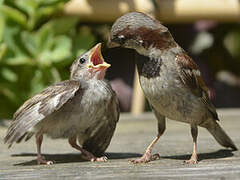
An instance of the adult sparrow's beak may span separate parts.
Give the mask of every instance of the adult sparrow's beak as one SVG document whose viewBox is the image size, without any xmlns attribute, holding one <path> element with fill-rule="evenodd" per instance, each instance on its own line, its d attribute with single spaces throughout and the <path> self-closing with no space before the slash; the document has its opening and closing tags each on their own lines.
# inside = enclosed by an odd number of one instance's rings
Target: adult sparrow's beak
<svg viewBox="0 0 240 180">
<path fill-rule="evenodd" d="M 110 48 L 120 47 L 122 45 L 118 43 L 113 40 L 110 39 L 112 38 L 109 38 L 107 43 L 107 47 Z"/>
<path fill-rule="evenodd" d="M 90 59 L 90 63 L 88 64 L 88 68 L 89 68 L 101 71 L 101 70 L 105 70 L 111 66 L 111 65 L 105 62 L 101 52 L 101 43 L 99 43 L 94 47 L 93 48 L 92 52 L 91 50 Z"/>
</svg>

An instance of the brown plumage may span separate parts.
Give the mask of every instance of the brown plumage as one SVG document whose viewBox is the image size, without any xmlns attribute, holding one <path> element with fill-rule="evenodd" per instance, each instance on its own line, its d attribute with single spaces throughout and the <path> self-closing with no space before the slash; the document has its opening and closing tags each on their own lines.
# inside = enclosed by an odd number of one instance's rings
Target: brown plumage
<svg viewBox="0 0 240 180">
<path fill-rule="evenodd" d="M 166 127 L 165 118 L 167 118 L 183 122 L 190 124 L 193 141 L 193 152 L 190 160 L 186 161 L 188 163 L 197 163 L 197 144 L 198 126 L 204 127 L 214 136 L 218 143 L 225 147 L 229 147 L 236 151 L 237 148 L 233 142 L 220 126 L 217 121 L 219 120 L 216 110 L 212 103 L 210 102 L 208 89 L 203 80 L 200 72 L 197 66 L 191 58 L 187 54 L 174 40 L 167 28 L 158 21 L 142 13 L 136 12 L 132 12 L 124 15 L 116 20 L 111 29 L 110 38 L 110 47 L 120 46 L 126 48 L 134 49 L 136 54 L 135 61 L 137 65 L 141 87 L 157 118 L 158 122 L 158 135 L 149 146 L 143 156 L 139 159 L 132 161 L 135 163 L 148 162 L 159 157 L 159 155 L 151 155 L 152 148 L 164 132 Z"/>
<path fill-rule="evenodd" d="M 10 147 L 14 142 L 19 143 L 24 139 L 28 141 L 35 133 L 38 153 L 38 164 L 52 164 L 53 162 L 44 160 L 41 155 L 41 145 L 43 137 L 43 133 L 53 138 L 67 138 L 72 147 L 82 152 L 84 158 L 93 161 L 106 161 L 106 157 L 97 158 L 96 155 L 98 156 L 102 155 L 108 146 L 115 130 L 116 124 L 119 118 L 119 106 L 117 98 L 109 83 L 104 80 L 105 72 L 110 65 L 105 62 L 101 54 L 101 44 L 97 44 L 96 46 L 75 60 L 71 68 L 71 75 L 70 79 L 50 86 L 24 103 L 16 112 L 13 117 L 13 121 L 9 127 L 4 140 Z M 82 147 L 76 144 L 77 139 Z"/>
</svg>

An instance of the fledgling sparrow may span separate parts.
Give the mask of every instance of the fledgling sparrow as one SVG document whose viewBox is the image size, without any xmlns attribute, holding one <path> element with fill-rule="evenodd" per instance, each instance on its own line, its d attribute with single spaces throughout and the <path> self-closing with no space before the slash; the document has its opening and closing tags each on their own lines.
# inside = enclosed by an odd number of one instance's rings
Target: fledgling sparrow
<svg viewBox="0 0 240 180">
<path fill-rule="evenodd" d="M 35 133 L 37 148 L 37 156 L 38 164 L 53 164 L 53 162 L 44 160 L 41 154 L 41 146 L 44 133 L 52 138 L 67 138 L 70 145 L 74 148 L 82 152 L 84 158 L 91 161 L 105 161 L 108 159 L 104 156 L 98 158 L 94 155 L 100 155 L 105 151 L 109 144 L 115 130 L 116 124 L 119 118 L 119 104 L 115 93 L 108 82 L 104 80 L 105 73 L 110 64 L 106 63 L 103 58 L 101 52 L 101 42 L 87 52 L 75 60 L 71 67 L 71 74 L 70 79 L 50 86 L 24 103 L 15 113 L 11 124 L 9 127 L 4 141 L 11 146 L 14 142 L 19 143 L 22 139 L 29 140 Z M 77 139 L 80 145 L 77 144 Z"/>
<path fill-rule="evenodd" d="M 109 47 L 114 47 L 119 46 L 126 48 L 134 49 L 136 52 L 136 56 L 135 61 L 137 65 L 141 87 L 157 118 L 158 122 L 158 135 L 149 146 L 146 150 L 145 154 L 139 159 L 133 160 L 134 163 L 148 162 L 157 159 L 160 155 L 150 155 L 153 147 L 165 130 L 165 118 L 167 118 L 191 124 L 191 132 L 193 139 L 193 152 L 191 158 L 185 163 L 197 163 L 197 144 L 198 126 L 206 128 L 214 137 L 218 143 L 225 147 L 229 147 L 236 151 L 237 148 L 233 142 L 220 126 L 217 121 L 219 120 L 215 108 L 209 99 L 208 90 L 201 76 L 201 74 L 197 66 L 191 58 L 187 54 L 174 40 L 167 28 L 158 21 L 142 13 L 136 12 L 132 12 L 124 15 L 116 20 L 111 29 Z"/>
</svg>

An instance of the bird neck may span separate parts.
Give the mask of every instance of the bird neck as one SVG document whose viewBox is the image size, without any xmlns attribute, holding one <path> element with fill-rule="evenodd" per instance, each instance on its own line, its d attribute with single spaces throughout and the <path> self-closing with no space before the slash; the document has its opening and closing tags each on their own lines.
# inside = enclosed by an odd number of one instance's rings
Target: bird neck
<svg viewBox="0 0 240 180">
<path fill-rule="evenodd" d="M 143 76 L 149 79 L 151 78 L 155 78 L 159 76 L 160 74 L 160 70 L 162 63 L 162 59 L 160 58 L 150 58 L 149 56 L 145 56 L 138 53 L 136 53 L 135 60 L 137 66 L 138 72 L 140 76 Z"/>
<path fill-rule="evenodd" d="M 140 53 L 137 52 L 139 51 L 136 51 L 135 56 L 135 62 L 137 66 L 138 70 L 140 76 L 143 76 L 149 79 L 151 78 L 155 78 L 159 76 L 160 76 L 160 69 L 163 64 L 170 60 L 169 58 L 175 58 L 177 54 L 181 53 L 182 51 L 181 47 L 176 44 L 176 46 L 163 50 L 155 48 L 150 48 L 143 53 L 143 51 Z"/>
</svg>

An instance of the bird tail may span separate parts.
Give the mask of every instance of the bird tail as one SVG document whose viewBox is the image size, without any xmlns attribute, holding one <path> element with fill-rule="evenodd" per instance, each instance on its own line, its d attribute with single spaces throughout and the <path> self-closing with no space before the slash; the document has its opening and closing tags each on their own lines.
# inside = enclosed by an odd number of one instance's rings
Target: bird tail
<svg viewBox="0 0 240 180">
<path fill-rule="evenodd" d="M 231 150 L 238 150 L 236 146 L 231 139 L 221 127 L 217 122 L 214 122 L 214 125 L 208 126 L 206 127 L 207 129 L 213 136 L 219 144 L 223 146 L 228 148 L 229 147 L 233 149 Z"/>
</svg>

